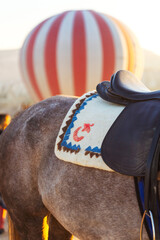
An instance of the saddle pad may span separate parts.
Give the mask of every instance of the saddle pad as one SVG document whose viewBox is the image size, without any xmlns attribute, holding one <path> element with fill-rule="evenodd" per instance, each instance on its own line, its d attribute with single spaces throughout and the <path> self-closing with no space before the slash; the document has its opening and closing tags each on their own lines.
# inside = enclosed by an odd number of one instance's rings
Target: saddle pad
<svg viewBox="0 0 160 240">
<path fill-rule="evenodd" d="M 92 167 L 109 171 L 113 171 L 106 165 L 102 159 L 101 154 L 101 146 L 104 138 L 113 123 L 125 107 L 121 105 L 111 103 L 103 100 L 99 96 L 95 91 L 88 93 L 77 99 L 67 114 L 63 122 L 56 140 L 55 151 L 56 156 L 60 159 L 69 162 L 83 166 Z"/>
</svg>

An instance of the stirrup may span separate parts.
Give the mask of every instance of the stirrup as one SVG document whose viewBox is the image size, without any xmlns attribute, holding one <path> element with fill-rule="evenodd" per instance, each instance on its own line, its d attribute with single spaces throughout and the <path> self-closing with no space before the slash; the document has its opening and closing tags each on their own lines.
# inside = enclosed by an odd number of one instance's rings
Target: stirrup
<svg viewBox="0 0 160 240">
<path fill-rule="evenodd" d="M 153 240 L 156 240 L 155 235 L 155 226 L 152 212 L 149 210 L 149 213 L 147 213 L 146 209 L 143 214 L 142 221 L 141 221 L 140 236 L 140 240 L 142 240 L 143 229 L 143 225 L 146 214 L 149 218 L 150 216 L 152 229 L 153 235 Z"/>
</svg>

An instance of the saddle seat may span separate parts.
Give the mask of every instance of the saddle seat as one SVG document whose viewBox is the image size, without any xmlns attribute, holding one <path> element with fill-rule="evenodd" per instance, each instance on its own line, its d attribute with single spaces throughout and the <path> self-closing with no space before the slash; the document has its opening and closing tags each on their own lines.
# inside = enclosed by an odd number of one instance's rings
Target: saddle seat
<svg viewBox="0 0 160 240">
<path fill-rule="evenodd" d="M 112 75 L 110 83 L 109 81 L 105 81 L 97 85 L 97 91 L 100 96 L 101 97 L 105 100 L 117 103 L 126 105 L 129 102 L 143 101 L 155 99 L 160 99 L 160 91 L 151 91 L 129 71 L 121 70 Z"/>
</svg>

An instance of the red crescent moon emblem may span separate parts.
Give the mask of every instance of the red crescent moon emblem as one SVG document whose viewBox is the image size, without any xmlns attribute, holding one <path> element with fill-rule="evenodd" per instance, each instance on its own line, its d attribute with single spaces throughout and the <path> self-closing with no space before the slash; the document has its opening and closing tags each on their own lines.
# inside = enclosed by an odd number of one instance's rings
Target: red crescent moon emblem
<svg viewBox="0 0 160 240">
<path fill-rule="evenodd" d="M 79 127 L 74 131 L 73 136 L 74 141 L 78 142 L 82 140 L 83 138 L 84 140 L 84 136 L 80 136 L 79 138 L 78 134 L 82 127 L 81 126 Z M 90 132 L 92 126 L 94 126 L 94 124 L 92 124 L 84 123 L 84 129 L 83 127 L 82 132 L 86 132 L 85 131 L 88 133 Z"/>
</svg>

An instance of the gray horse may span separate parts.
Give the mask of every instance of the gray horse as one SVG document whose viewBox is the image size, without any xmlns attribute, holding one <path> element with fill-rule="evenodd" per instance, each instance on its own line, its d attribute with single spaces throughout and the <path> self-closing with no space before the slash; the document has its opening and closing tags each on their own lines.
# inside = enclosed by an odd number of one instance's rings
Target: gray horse
<svg viewBox="0 0 160 240">
<path fill-rule="evenodd" d="M 90 168 L 80 166 L 57 159 L 54 153 L 54 148 L 55 142 L 61 123 L 70 107 L 76 99 L 74 98 L 56 96 L 43 101 L 34 105 L 23 112 L 13 119 L 11 123 L 1 135 L 0 140 L 0 191 L 2 194 L 12 221 L 12 230 L 10 235 L 10 239 L 15 240 L 32 240 L 43 239 L 42 232 L 43 218 L 48 215 L 49 231 L 49 240 L 70 240 L 73 235 L 82 240 L 135 240 L 139 239 L 141 217 L 136 197 L 133 177 L 126 176 L 116 173 Z M 144 230 L 144 240 L 149 238 Z"/>
</svg>

